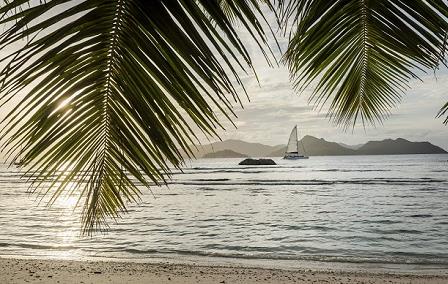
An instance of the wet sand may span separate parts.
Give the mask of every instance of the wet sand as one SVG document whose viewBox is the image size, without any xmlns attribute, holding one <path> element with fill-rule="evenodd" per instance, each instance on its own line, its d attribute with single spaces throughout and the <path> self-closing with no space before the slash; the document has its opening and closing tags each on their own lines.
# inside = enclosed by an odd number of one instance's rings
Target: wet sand
<svg viewBox="0 0 448 284">
<path fill-rule="evenodd" d="M 98 262 L 47 260 L 10 259 L 0 258 L 0 283 L 159 283 L 184 284 L 199 283 L 289 283 L 426 283 L 448 283 L 448 273 L 440 275 L 424 275 L 366 272 L 317 271 L 311 270 L 292 270 L 221 266 L 208 266 L 185 264 L 160 263 Z"/>
</svg>

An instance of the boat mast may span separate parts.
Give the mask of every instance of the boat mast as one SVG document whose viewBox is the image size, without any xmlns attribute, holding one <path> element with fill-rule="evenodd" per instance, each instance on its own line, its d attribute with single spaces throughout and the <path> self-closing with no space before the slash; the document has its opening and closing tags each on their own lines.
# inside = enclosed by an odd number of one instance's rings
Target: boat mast
<svg viewBox="0 0 448 284">
<path fill-rule="evenodd" d="M 298 152 L 299 147 L 298 134 L 297 129 L 297 125 L 295 126 L 296 130 L 296 150 L 297 154 L 299 154 L 299 150 Z"/>
</svg>

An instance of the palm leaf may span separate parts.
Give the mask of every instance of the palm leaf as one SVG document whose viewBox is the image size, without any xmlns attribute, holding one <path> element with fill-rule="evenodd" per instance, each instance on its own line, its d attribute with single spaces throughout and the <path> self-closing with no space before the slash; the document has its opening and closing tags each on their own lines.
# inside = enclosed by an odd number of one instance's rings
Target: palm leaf
<svg viewBox="0 0 448 284">
<path fill-rule="evenodd" d="M 107 228 L 109 218 L 118 218 L 126 209 L 127 202 L 139 200 L 141 186 L 161 185 L 170 173 L 171 165 L 178 167 L 182 162 L 181 150 L 193 155 L 189 146 L 198 139 L 190 124 L 195 124 L 205 135 L 216 135 L 216 128 L 220 126 L 215 113 L 216 109 L 230 119 L 232 102 L 239 102 L 235 86 L 241 82 L 238 73 L 252 67 L 251 60 L 230 21 L 236 19 L 243 24 L 260 47 L 266 46 L 266 37 L 258 19 L 262 18 L 257 0 L 235 1 L 232 6 L 234 13 L 231 20 L 224 12 L 218 1 L 156 0 L 152 1 L 134 0 L 52 0 L 47 2 L 7 1 L 0 7 L 0 24 L 7 28 L 0 35 L 0 49 L 5 51 L 26 40 L 22 47 L 0 59 L 4 67 L 0 72 L 0 102 L 3 109 L 14 101 L 19 100 L 3 119 L 1 135 L 4 150 L 13 160 L 21 156 L 27 166 L 27 173 L 39 177 L 33 182 L 32 190 L 51 195 L 50 204 L 63 194 L 78 194 L 83 205 L 83 232 L 88 234 Z"/>
<path fill-rule="evenodd" d="M 446 124 L 448 124 L 448 101 L 441 109 L 437 115 L 437 117 L 441 117 L 445 115 L 447 115 L 447 116 L 444 121 L 443 123 Z"/>
<path fill-rule="evenodd" d="M 280 1 L 283 23 L 295 23 L 284 60 L 288 63 L 295 88 L 300 92 L 316 83 L 309 101 L 316 107 L 322 108 L 329 101 L 328 115 L 335 123 L 347 126 L 355 125 L 357 119 L 374 124 L 379 123 L 389 114 L 391 109 L 399 102 L 411 79 L 417 78 L 420 70 L 434 69 L 445 59 L 441 57 L 445 47 L 448 28 L 448 7 L 445 1 L 437 0 L 422 1 L 376 0 L 327 1 L 323 0 L 294 0 Z"/>
</svg>

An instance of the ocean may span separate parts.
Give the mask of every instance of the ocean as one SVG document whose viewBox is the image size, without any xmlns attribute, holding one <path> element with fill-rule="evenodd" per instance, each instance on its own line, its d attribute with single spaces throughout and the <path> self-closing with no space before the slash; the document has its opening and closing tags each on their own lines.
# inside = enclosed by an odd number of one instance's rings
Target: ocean
<svg viewBox="0 0 448 284">
<path fill-rule="evenodd" d="M 393 156 L 352 156 L 312 157 L 308 160 L 288 161 L 276 158 L 277 166 L 238 166 L 239 159 L 202 159 L 188 162 L 183 171 L 175 173 L 167 187 L 142 188 L 144 194 L 138 205 L 129 205 L 129 212 L 116 222 L 112 221 L 109 232 L 88 237 L 80 236 L 79 210 L 74 210 L 75 198 L 64 198 L 48 209 L 37 197 L 26 192 L 29 185 L 18 168 L 0 165 L 0 257 L 40 258 L 86 260 L 104 259 L 122 261 L 173 261 L 239 263 L 280 267 L 338 267 L 342 265 L 415 270 L 448 270 L 448 155 L 397 155 Z"/>
</svg>

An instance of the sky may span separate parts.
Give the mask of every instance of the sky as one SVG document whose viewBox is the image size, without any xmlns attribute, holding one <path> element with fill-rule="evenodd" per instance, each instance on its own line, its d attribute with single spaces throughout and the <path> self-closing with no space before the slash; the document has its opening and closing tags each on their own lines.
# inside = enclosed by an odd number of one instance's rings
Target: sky
<svg viewBox="0 0 448 284">
<path fill-rule="evenodd" d="M 345 130 L 333 124 L 326 116 L 325 108 L 321 111 L 315 110 L 308 104 L 307 100 L 312 91 L 312 87 L 299 94 L 292 89 L 287 67 L 283 65 L 274 68 L 270 68 L 247 32 L 239 29 L 240 34 L 253 60 L 260 83 L 259 85 L 254 75 L 248 75 L 242 78 L 251 101 L 249 102 L 244 95 L 241 95 L 244 109 L 235 104 L 235 111 L 238 117 L 234 119 L 237 129 L 229 123 L 225 123 L 227 130 L 219 132 L 221 139 L 240 139 L 245 141 L 262 143 L 271 145 L 286 144 L 292 128 L 297 124 L 299 129 L 299 136 L 308 135 L 326 139 L 328 141 L 340 142 L 352 145 L 366 142 L 370 140 L 394 139 L 399 137 L 414 141 L 428 141 L 448 150 L 448 126 L 443 125 L 443 118 L 435 119 L 436 115 L 440 109 L 448 100 L 448 69 L 442 69 L 435 73 L 430 69 L 427 74 L 421 74 L 422 81 L 414 80 L 410 82 L 410 88 L 403 97 L 401 103 L 391 110 L 391 116 L 381 125 L 374 126 L 358 124 L 354 129 Z M 277 34 L 277 38 L 283 51 L 286 49 L 287 39 Z M 281 52 L 272 45 L 276 58 L 281 58 Z M 274 22 L 271 17 L 269 21 Z"/>
<path fill-rule="evenodd" d="M 220 131 L 221 139 L 236 139 L 273 145 L 286 144 L 290 132 L 294 125 L 298 125 L 300 135 L 311 135 L 331 141 L 353 144 L 363 143 L 370 140 L 378 140 L 401 137 L 413 141 L 428 141 L 448 150 L 448 126 L 443 125 L 443 120 L 434 118 L 438 111 L 448 98 L 448 74 L 439 74 L 436 79 L 432 73 L 422 77 L 423 82 L 415 80 L 411 82 L 411 88 L 402 99 L 401 104 L 394 108 L 390 117 L 384 121 L 383 125 L 372 126 L 367 124 L 365 128 L 359 124 L 353 129 L 345 130 L 329 121 L 324 111 L 313 110 L 311 106 L 307 103 L 308 93 L 297 94 L 291 87 L 289 80 L 289 73 L 285 67 L 278 68 L 258 68 L 257 72 L 260 79 L 261 87 L 257 85 L 256 80 L 252 79 L 246 86 L 250 98 L 250 102 L 242 96 L 244 109 L 235 105 L 235 112 L 238 117 L 234 119 L 236 129 L 229 123 L 225 123 L 227 131 Z"/>
<path fill-rule="evenodd" d="M 402 103 L 392 110 L 392 115 L 381 124 L 374 127 L 370 125 L 363 126 L 359 124 L 353 129 L 345 130 L 333 124 L 326 116 L 325 109 L 321 111 L 315 110 L 306 102 L 313 89 L 308 89 L 299 95 L 292 89 L 287 68 L 281 64 L 275 67 L 269 67 L 259 49 L 246 31 L 241 26 L 238 32 L 253 61 L 259 79 L 258 83 L 254 74 L 240 74 L 250 99 L 250 103 L 240 88 L 241 97 L 244 108 L 235 103 L 234 110 L 237 116 L 233 121 L 237 128 L 224 119 L 221 120 L 226 129 L 217 131 L 222 139 L 239 139 L 250 142 L 256 142 L 271 145 L 286 144 L 293 126 L 297 124 L 299 129 L 299 136 L 310 135 L 332 141 L 354 145 L 366 142 L 370 140 L 378 140 L 401 137 L 413 141 L 428 141 L 448 150 L 448 126 L 443 125 L 443 120 L 434 118 L 440 108 L 448 99 L 448 70 L 444 69 L 435 74 L 431 71 L 421 76 L 424 81 L 414 80 L 410 82 L 411 88 L 402 99 Z M 277 39 L 283 52 L 287 47 L 287 39 L 278 34 Z M 281 59 L 281 53 L 276 47 L 271 37 L 271 46 L 277 59 Z M 268 22 L 275 22 L 273 15 L 266 11 Z M 0 53 L 3 55 L 9 52 L 2 49 Z M 209 141 L 204 139 L 204 144 Z"/>
</svg>

